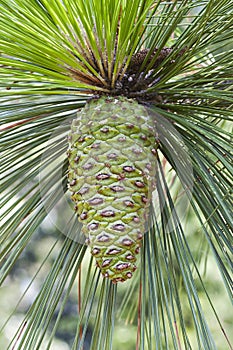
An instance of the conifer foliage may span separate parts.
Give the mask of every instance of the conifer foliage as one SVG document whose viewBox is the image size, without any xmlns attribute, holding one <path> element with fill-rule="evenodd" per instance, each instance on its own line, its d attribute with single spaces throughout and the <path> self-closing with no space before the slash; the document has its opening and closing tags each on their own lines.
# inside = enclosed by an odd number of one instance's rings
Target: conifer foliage
<svg viewBox="0 0 233 350">
<path fill-rule="evenodd" d="M 88 328 L 92 334 L 88 349 L 103 350 L 116 349 L 118 345 L 115 335 L 119 323 L 123 320 L 133 329 L 136 349 L 222 349 L 232 349 L 226 323 L 203 273 L 203 265 L 218 271 L 226 298 L 232 298 L 232 279 L 230 274 L 232 266 L 232 138 L 231 129 L 233 102 L 233 3 L 228 0 L 133 0 L 0 0 L 0 82 L 1 182 L 0 285 L 7 285 L 9 276 L 48 218 L 54 218 L 54 210 L 58 214 L 53 226 L 59 229 L 54 243 L 45 254 L 44 259 L 11 314 L 0 326 L 6 340 L 4 348 L 24 350 L 55 349 L 54 342 L 61 326 L 66 304 L 78 280 L 77 312 L 75 326 L 70 333 L 70 350 L 85 349 Z M 38 293 L 28 309 L 14 336 L 8 338 L 7 329 L 27 293 L 37 280 L 40 270 L 53 258 L 53 263 Z M 208 316 L 203 306 L 204 301 L 208 306 Z"/>
</svg>

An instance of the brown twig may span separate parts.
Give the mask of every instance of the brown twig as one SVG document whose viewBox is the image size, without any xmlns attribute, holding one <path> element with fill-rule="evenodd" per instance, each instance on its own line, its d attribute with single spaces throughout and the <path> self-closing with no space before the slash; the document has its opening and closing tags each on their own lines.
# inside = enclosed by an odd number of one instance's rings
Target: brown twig
<svg viewBox="0 0 233 350">
<path fill-rule="evenodd" d="M 25 124 L 33 120 L 34 120 L 38 119 L 42 117 L 41 115 L 38 116 L 26 119 L 23 120 L 15 123 L 9 123 L 11 124 L 4 127 L 0 127 L 1 132 L 2 131 L 14 128 L 15 127 Z M 46 116 L 48 115 L 44 115 L 42 116 Z"/>
<path fill-rule="evenodd" d="M 80 316 L 81 308 L 81 265 L 80 265 L 78 277 L 78 312 Z M 80 340 L 82 337 L 82 333 L 83 335 L 82 329 L 82 325 L 80 325 L 79 332 Z"/>
<path fill-rule="evenodd" d="M 140 281 L 139 293 L 138 310 L 138 319 L 137 332 L 136 349 L 137 350 L 139 350 L 140 338 L 140 331 L 141 327 L 140 329 L 141 319 L 141 307 L 142 291 L 142 285 Z"/>
</svg>

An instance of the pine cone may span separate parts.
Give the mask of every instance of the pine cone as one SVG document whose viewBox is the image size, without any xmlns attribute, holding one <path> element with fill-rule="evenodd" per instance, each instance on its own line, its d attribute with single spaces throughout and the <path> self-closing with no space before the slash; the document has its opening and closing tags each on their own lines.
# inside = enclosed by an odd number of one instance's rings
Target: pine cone
<svg viewBox="0 0 233 350">
<path fill-rule="evenodd" d="M 79 221 L 83 223 L 82 231 L 85 236 L 100 269 L 103 275 L 111 279 L 113 283 L 131 278 L 135 268 L 136 256 L 139 252 L 141 240 L 145 231 L 145 224 L 148 217 L 149 206 L 151 199 L 151 194 L 155 186 L 156 157 L 155 142 L 155 128 L 146 108 L 135 101 L 124 98 L 101 97 L 97 100 L 92 100 L 78 113 L 77 118 L 73 121 L 69 138 L 69 148 L 68 152 L 69 164 L 68 182 Z"/>
</svg>

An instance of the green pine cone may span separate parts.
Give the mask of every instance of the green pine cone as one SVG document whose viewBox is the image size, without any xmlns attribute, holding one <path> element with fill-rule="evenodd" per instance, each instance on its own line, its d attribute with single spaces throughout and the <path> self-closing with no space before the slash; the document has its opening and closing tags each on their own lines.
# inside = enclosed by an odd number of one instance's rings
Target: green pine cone
<svg viewBox="0 0 233 350">
<path fill-rule="evenodd" d="M 155 141 L 155 128 L 146 108 L 133 100 L 122 97 L 102 97 L 97 100 L 92 100 L 78 113 L 77 118 L 73 121 L 69 138 L 69 146 L 68 153 L 69 163 L 68 184 L 79 220 L 83 225 L 82 230 L 100 269 L 103 275 L 111 279 L 113 283 L 131 278 L 135 268 L 136 256 L 139 252 L 141 240 L 145 231 L 145 225 L 148 215 L 152 192 L 155 185 L 156 158 Z"/>
</svg>

